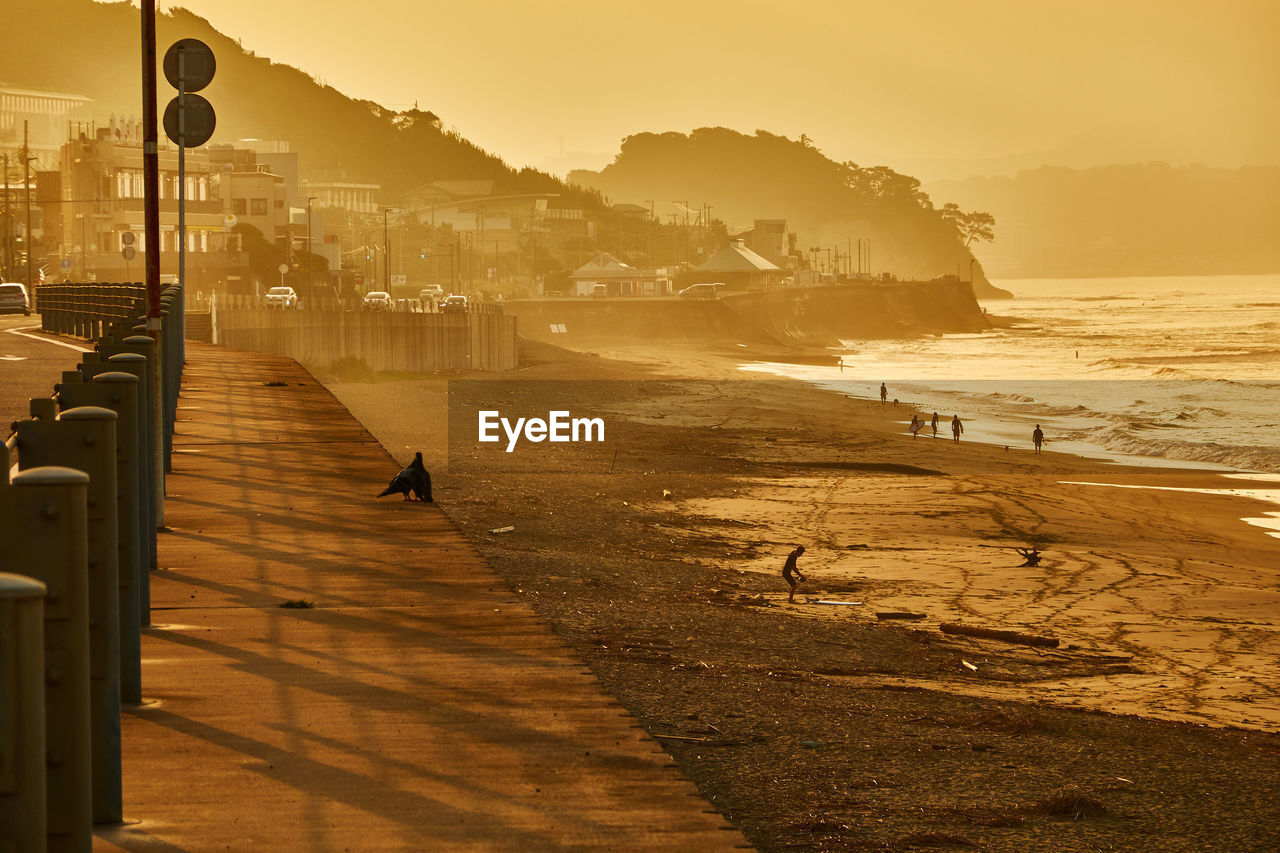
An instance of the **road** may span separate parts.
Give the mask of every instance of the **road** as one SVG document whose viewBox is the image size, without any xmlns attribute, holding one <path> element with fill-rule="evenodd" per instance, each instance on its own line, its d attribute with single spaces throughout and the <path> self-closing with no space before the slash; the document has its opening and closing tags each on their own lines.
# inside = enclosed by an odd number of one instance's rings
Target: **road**
<svg viewBox="0 0 1280 853">
<path fill-rule="evenodd" d="M 80 361 L 81 353 L 90 349 L 86 342 L 56 340 L 41 336 L 39 328 L 39 316 L 0 315 L 0 433 L 7 437 L 13 421 L 25 418 L 29 415 L 29 400 L 34 397 L 52 395 L 54 384 L 60 381 L 62 371 L 74 370 Z"/>
</svg>

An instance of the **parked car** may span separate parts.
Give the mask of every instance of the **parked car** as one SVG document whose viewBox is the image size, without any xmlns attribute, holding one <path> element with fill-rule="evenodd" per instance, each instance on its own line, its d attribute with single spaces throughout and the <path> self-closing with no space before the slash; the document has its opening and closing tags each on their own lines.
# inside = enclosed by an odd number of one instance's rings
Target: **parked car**
<svg viewBox="0 0 1280 853">
<path fill-rule="evenodd" d="M 25 285 L 21 283 L 7 283 L 0 283 L 0 313 L 22 313 L 29 316 L 31 312 L 29 297 Z"/>
<path fill-rule="evenodd" d="M 292 308 L 297 308 L 299 300 L 296 291 L 291 287 L 286 286 L 270 287 L 265 297 L 265 307 Z"/>
<path fill-rule="evenodd" d="M 679 291 L 679 296 L 683 298 L 694 299 L 716 299 L 720 288 L 724 287 L 724 283 L 703 283 L 692 285 Z"/>
<path fill-rule="evenodd" d="M 429 299 L 433 301 L 439 301 L 445 297 L 444 288 L 438 284 L 431 284 L 423 288 L 419 294 L 419 298 L 425 301 Z"/>
<path fill-rule="evenodd" d="M 392 307 L 392 300 L 390 294 L 384 291 L 370 291 L 364 295 L 361 306 L 363 310 L 386 311 L 390 311 Z"/>
<path fill-rule="evenodd" d="M 442 308 L 443 313 L 466 313 L 468 309 L 468 301 L 466 296 L 462 295 L 449 295 L 444 301 Z"/>
<path fill-rule="evenodd" d="M 597 284 L 593 286 L 591 294 L 593 298 L 604 298 L 608 297 L 608 286 L 604 284 Z"/>
</svg>

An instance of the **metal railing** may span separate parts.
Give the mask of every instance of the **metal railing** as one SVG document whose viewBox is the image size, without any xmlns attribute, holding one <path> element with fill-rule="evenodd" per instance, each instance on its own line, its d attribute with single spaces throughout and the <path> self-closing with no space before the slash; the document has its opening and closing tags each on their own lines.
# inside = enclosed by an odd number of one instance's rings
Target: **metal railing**
<svg viewBox="0 0 1280 853">
<path fill-rule="evenodd" d="M 163 493 L 184 354 L 182 286 L 174 285 L 165 290 L 159 342 L 145 334 L 145 289 L 138 284 L 44 285 L 38 290 L 44 330 L 93 339 L 97 346 L 75 370 L 63 373 L 51 396 L 30 400 L 30 418 L 15 422 L 0 451 L 0 635 L 7 640 L 0 648 L 0 850 L 91 849 L 93 824 L 122 820 L 121 705 L 142 703 L 141 628 L 150 623 L 149 574 L 156 569 L 156 535 L 163 522 Z"/>
</svg>

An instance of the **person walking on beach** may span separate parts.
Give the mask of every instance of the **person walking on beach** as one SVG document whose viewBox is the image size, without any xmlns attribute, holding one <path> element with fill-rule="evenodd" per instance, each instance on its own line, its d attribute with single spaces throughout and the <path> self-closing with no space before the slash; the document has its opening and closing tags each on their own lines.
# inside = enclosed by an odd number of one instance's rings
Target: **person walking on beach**
<svg viewBox="0 0 1280 853">
<path fill-rule="evenodd" d="M 935 411 L 932 416 L 931 425 L 933 438 L 936 439 L 938 432 L 939 416 L 937 412 Z"/>
<path fill-rule="evenodd" d="M 781 574 L 788 584 L 790 589 L 788 601 L 794 604 L 794 594 L 798 583 L 807 580 L 797 566 L 798 557 L 805 553 L 804 545 L 799 545 L 788 555 Z"/>
<path fill-rule="evenodd" d="M 1035 454 L 1040 454 L 1043 441 L 1044 441 L 1044 434 L 1039 424 L 1036 424 L 1032 436 L 1035 450 Z"/>
<path fill-rule="evenodd" d="M 909 428 L 914 440 L 914 438 L 918 437 L 918 432 L 923 428 L 924 424 L 923 420 L 919 419 L 914 413 Z"/>
<path fill-rule="evenodd" d="M 883 381 L 880 387 L 880 398 L 883 405 L 887 400 L 888 393 L 886 384 Z"/>
<path fill-rule="evenodd" d="M 960 440 L 960 436 L 964 433 L 963 425 L 957 414 L 952 417 L 951 428 L 953 435 L 953 441 L 957 444 Z"/>
</svg>

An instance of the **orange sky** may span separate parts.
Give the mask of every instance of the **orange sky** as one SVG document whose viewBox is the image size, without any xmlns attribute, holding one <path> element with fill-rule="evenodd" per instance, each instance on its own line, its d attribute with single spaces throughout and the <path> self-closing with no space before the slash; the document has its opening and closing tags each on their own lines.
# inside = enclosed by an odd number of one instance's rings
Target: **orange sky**
<svg viewBox="0 0 1280 853">
<path fill-rule="evenodd" d="M 597 167 L 611 158 L 625 134 L 718 125 L 810 137 L 833 158 L 888 164 L 928 178 L 997 172 L 1045 161 L 1077 166 L 1158 159 L 1228 165 L 1280 161 L 1280 4 L 1271 0 L 1128 0 L 1027 3 L 1023 0 L 859 2 L 855 0 L 651 0 L 646 4 L 576 0 L 467 0 L 451 5 L 421 0 L 298 0 L 187 0 L 181 3 L 261 55 L 302 68 L 347 94 L 402 109 L 417 102 L 474 141 L 516 165 Z"/>
</svg>

